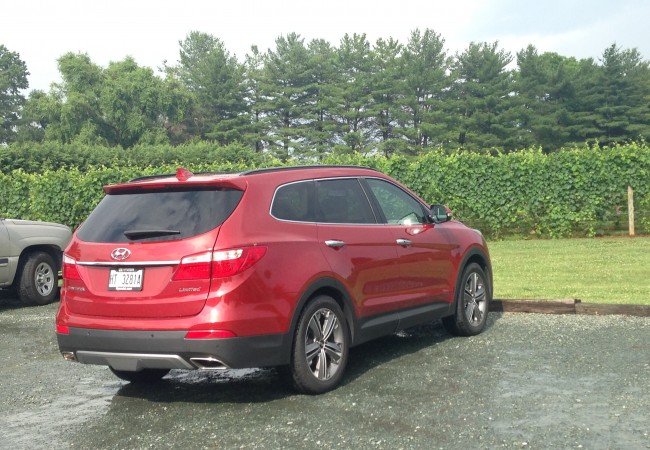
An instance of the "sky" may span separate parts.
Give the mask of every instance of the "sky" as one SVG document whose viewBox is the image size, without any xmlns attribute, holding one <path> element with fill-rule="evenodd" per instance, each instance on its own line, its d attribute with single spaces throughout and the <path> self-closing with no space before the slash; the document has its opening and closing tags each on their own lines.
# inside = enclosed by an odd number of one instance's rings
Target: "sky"
<svg viewBox="0 0 650 450">
<path fill-rule="evenodd" d="M 174 66 L 178 60 L 179 44 L 192 30 L 208 33 L 222 40 L 228 51 L 242 60 L 254 44 L 262 51 L 274 48 L 277 37 L 296 31 L 307 41 L 324 38 L 337 47 L 344 34 L 365 33 L 370 42 L 391 37 L 405 43 L 413 30 L 430 28 L 441 35 L 450 55 L 463 51 L 472 42 L 499 42 L 499 48 L 510 52 L 514 58 L 518 52 L 532 43 L 540 53 L 548 51 L 571 57 L 599 59 L 606 48 L 615 43 L 622 49 L 636 48 L 646 60 L 650 59 L 650 0 L 454 0 L 450 1 L 428 0 L 233 0 L 183 0 L 113 0 L 109 1 L 75 0 L 2 0 L 0 7 L 0 44 L 19 54 L 29 70 L 29 89 L 49 90 L 51 83 L 60 81 L 56 60 L 66 52 L 87 53 L 94 63 L 106 67 L 110 61 L 119 61 L 130 55 L 142 66 L 150 67 L 156 71 L 165 64 Z"/>
</svg>

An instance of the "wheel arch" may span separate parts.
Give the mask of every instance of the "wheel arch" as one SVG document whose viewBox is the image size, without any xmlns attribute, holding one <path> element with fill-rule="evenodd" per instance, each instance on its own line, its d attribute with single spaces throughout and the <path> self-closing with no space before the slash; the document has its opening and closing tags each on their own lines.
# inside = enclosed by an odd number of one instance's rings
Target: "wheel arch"
<svg viewBox="0 0 650 450">
<path fill-rule="evenodd" d="M 455 307 L 457 300 L 463 273 L 470 264 L 475 263 L 481 267 L 487 276 L 489 281 L 489 294 L 491 300 L 493 293 L 493 277 L 491 264 L 489 256 L 483 249 L 477 247 L 473 247 L 465 253 L 458 267 L 459 268 L 456 279 L 453 299 Z"/>
<path fill-rule="evenodd" d="M 49 254 L 54 260 L 57 265 L 57 269 L 60 270 L 62 263 L 62 258 L 63 250 L 58 247 L 54 245 L 44 245 L 32 245 L 24 248 L 21 253 L 19 261 L 22 263 L 25 260 L 33 253 L 39 252 L 43 252 Z"/>
<path fill-rule="evenodd" d="M 352 299 L 344 285 L 336 279 L 331 277 L 323 277 L 312 283 L 303 293 L 300 297 L 293 314 L 289 329 L 289 336 L 293 336 L 295 332 L 300 316 L 306 305 L 313 299 L 320 295 L 326 295 L 334 299 L 341 309 L 349 326 L 350 337 L 350 342 L 354 342 L 357 326 L 357 320 Z"/>
<path fill-rule="evenodd" d="M 33 245 L 24 248 L 20 253 L 16 271 L 14 275 L 14 285 L 17 283 L 20 277 L 18 275 L 22 273 L 23 269 L 31 254 L 39 252 L 43 252 L 49 254 L 53 259 L 55 261 L 56 267 L 54 268 L 56 272 L 60 271 L 62 267 L 62 260 L 63 250 L 54 245 Z"/>
</svg>

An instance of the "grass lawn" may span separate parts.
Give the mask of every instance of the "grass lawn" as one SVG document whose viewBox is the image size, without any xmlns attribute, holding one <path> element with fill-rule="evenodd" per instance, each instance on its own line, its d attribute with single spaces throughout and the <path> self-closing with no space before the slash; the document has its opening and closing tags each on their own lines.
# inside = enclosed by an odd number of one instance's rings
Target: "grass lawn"
<svg viewBox="0 0 650 450">
<path fill-rule="evenodd" d="M 588 303 L 633 304 L 650 305 L 650 237 L 626 238 L 606 238 L 584 239 L 501 241 L 489 243 L 494 275 L 494 298 L 511 299 L 559 299 L 576 298 Z"/>
</svg>

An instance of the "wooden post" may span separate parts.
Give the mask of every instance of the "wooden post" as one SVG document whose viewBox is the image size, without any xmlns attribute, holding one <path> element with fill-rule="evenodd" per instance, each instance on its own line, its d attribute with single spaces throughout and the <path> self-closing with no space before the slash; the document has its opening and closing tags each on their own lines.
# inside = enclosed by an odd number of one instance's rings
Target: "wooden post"
<svg viewBox="0 0 650 450">
<path fill-rule="evenodd" d="M 631 186 L 628 186 L 628 213 L 629 229 L 629 233 L 630 237 L 635 237 L 634 209 L 633 190 Z"/>
</svg>

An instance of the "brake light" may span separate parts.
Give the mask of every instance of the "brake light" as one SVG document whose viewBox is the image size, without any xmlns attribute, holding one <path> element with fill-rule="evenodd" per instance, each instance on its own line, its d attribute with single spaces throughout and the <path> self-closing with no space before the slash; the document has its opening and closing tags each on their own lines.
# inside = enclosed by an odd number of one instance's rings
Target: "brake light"
<svg viewBox="0 0 650 450">
<path fill-rule="evenodd" d="M 57 324 L 56 327 L 56 333 L 61 334 L 69 335 L 70 333 L 69 327 L 68 326 L 60 325 Z"/>
<path fill-rule="evenodd" d="M 186 181 L 194 175 L 192 172 L 184 168 L 178 167 L 176 173 L 176 178 L 180 181 Z"/>
<path fill-rule="evenodd" d="M 81 276 L 80 276 L 76 262 L 74 259 L 66 255 L 63 255 L 62 275 L 64 280 L 81 280 Z"/>
<path fill-rule="evenodd" d="M 244 271 L 252 266 L 262 258 L 266 252 L 266 247 L 260 246 L 253 246 L 236 249 L 222 250 L 213 252 L 209 252 L 186 256 L 181 261 L 178 269 L 173 277 L 174 281 L 190 280 L 228 277 L 233 276 Z"/>
</svg>

